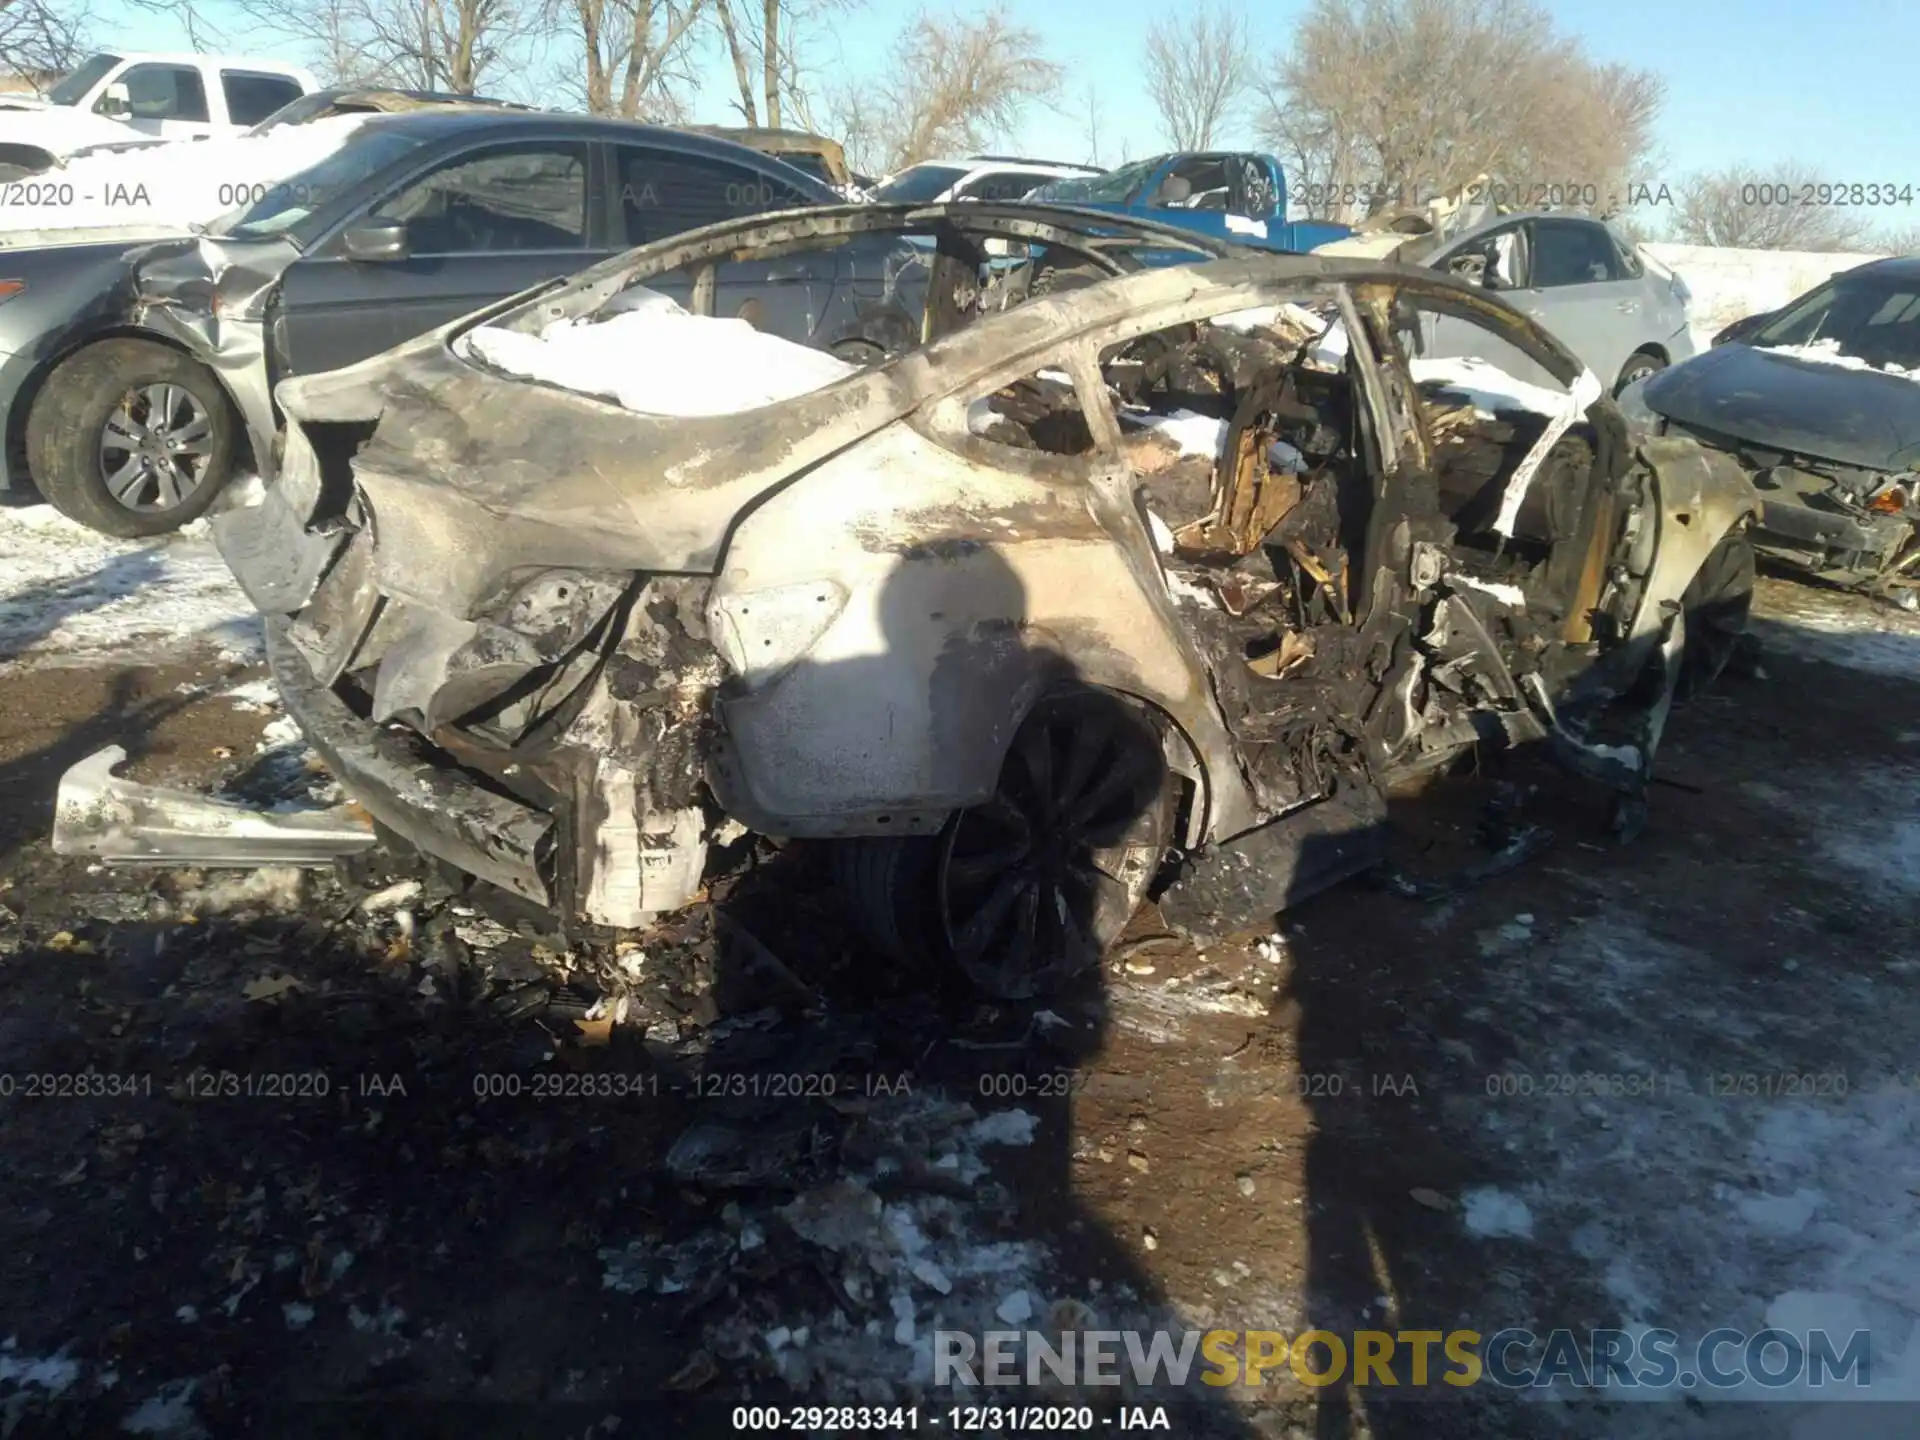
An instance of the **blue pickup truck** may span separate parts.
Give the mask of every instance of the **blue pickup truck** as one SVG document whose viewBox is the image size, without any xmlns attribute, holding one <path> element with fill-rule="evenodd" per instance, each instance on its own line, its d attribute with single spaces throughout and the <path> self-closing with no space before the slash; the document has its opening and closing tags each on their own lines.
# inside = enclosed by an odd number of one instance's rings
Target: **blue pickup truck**
<svg viewBox="0 0 1920 1440">
<path fill-rule="evenodd" d="M 1273 156 L 1259 153 L 1209 151 L 1165 154 L 1134 162 L 1096 176 L 1066 178 L 1043 186 L 1026 197 L 1030 203 L 1056 203 L 1137 216 L 1268 250 L 1301 253 L 1351 234 L 1351 227 L 1330 222 L 1286 220 L 1287 194 L 1283 171 Z M 1170 250 L 1163 259 L 1143 254 L 1148 263 L 1178 263 L 1192 256 Z"/>
</svg>

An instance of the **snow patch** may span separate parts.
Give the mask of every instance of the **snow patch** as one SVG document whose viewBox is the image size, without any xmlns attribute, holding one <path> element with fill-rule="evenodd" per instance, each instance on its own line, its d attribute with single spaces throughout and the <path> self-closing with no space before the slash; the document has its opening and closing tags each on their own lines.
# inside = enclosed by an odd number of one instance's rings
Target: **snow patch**
<svg viewBox="0 0 1920 1440">
<path fill-rule="evenodd" d="M 1164 436 L 1175 444 L 1183 456 L 1199 456 L 1217 460 L 1223 448 L 1228 427 L 1227 421 L 1181 409 L 1164 416 L 1129 413 L 1125 418 Z"/>
<path fill-rule="evenodd" d="M 1471 357 L 1445 357 L 1441 358 L 1415 358 L 1409 361 L 1411 376 L 1418 385 L 1435 385 L 1443 392 L 1471 403 L 1481 418 L 1492 419 L 1500 411 L 1521 411 L 1552 417 L 1559 417 L 1568 407 L 1569 393 L 1516 379 L 1487 360 Z"/>
<path fill-rule="evenodd" d="M 104 536 L 59 514 L 46 504 L 0 509 L 0 662 L 69 663 L 112 652 L 135 653 L 147 664 L 198 639 L 209 639 L 249 660 L 261 656 L 259 620 L 209 539 L 205 521 L 197 521 L 168 538 L 132 541 Z"/>
<path fill-rule="evenodd" d="M 745 412 L 810 393 L 853 374 L 859 368 L 822 351 L 756 330 L 745 320 L 696 316 L 659 292 L 632 290 L 619 297 L 620 310 L 604 319 L 558 320 L 535 335 L 494 326 L 476 328 L 463 342 L 469 356 L 505 373 L 612 400 L 635 413 L 684 417 L 711 416 Z"/>
<path fill-rule="evenodd" d="M 1891 363 L 1875 366 L 1860 357 L 1842 352 L 1837 339 L 1825 338 L 1807 344 L 1765 347 L 1753 347 L 1762 353 L 1853 370 L 1875 371 L 1901 378 L 1920 382 L 1920 369 L 1909 369 Z"/>
<path fill-rule="evenodd" d="M 1479 1187 L 1462 1194 L 1464 1224 L 1469 1233 L 1481 1238 L 1508 1238 L 1531 1239 L 1533 1235 L 1533 1217 L 1530 1209 L 1524 1201 L 1495 1187 Z"/>
</svg>

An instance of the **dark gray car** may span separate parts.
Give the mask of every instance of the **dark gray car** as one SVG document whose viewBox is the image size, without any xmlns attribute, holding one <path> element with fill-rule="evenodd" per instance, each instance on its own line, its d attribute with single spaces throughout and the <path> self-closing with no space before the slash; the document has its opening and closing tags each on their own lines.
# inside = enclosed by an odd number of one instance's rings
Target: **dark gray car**
<svg viewBox="0 0 1920 1440">
<path fill-rule="evenodd" d="M 488 303 L 586 268 L 600 259 L 716 220 L 838 200 L 829 188 L 777 160 L 725 141 L 632 123 L 537 113 L 438 110 L 370 117 L 343 148 L 191 238 L 70 245 L 0 252 L 0 412 L 7 440 L 1 485 L 31 480 L 57 509 L 95 528 L 125 537 L 165 532 L 205 512 L 236 467 L 272 472 L 278 421 L 270 393 L 280 379 L 348 366 Z M 720 267 L 720 300 L 771 331 L 868 359 L 906 343 L 911 322 L 883 300 L 892 270 L 879 259 L 874 280 L 798 267 Z"/>
<path fill-rule="evenodd" d="M 1650 379 L 1622 397 L 1623 409 L 1644 428 L 1693 436 L 1734 455 L 1749 469 L 1764 502 L 1763 526 L 1754 539 L 1762 553 L 1832 581 L 1878 591 L 1911 606 L 1920 595 L 1920 259 L 1895 257 L 1843 272 L 1776 312 L 1730 327 L 1707 353 Z"/>
</svg>

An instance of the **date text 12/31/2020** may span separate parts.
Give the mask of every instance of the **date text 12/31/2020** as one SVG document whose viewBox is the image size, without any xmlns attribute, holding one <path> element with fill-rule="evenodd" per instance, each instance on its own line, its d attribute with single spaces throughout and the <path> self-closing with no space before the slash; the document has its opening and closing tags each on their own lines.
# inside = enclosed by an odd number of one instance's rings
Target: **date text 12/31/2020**
<svg viewBox="0 0 1920 1440">
<path fill-rule="evenodd" d="M 1055 1405 L 1001 1406 L 959 1405 L 936 1410 L 913 1406 L 747 1406 L 733 1407 L 732 1430 L 739 1432 L 815 1434 L 834 1431 L 879 1433 L 893 1435 L 920 1431 L 964 1433 L 1073 1433 L 1103 1431 L 1172 1431 L 1172 1421 L 1165 1406 L 1145 1405 L 1123 1406 L 1111 1414 L 1097 1413 L 1092 1407 Z"/>
</svg>

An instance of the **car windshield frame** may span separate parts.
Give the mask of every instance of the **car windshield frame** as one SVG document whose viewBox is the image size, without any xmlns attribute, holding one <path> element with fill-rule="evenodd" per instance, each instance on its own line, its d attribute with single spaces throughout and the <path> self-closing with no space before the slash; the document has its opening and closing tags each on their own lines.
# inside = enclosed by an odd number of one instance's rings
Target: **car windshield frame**
<svg viewBox="0 0 1920 1440">
<path fill-rule="evenodd" d="M 1066 177 L 1049 182 L 1030 192 L 1025 198 L 1032 202 L 1091 203 L 1125 203 L 1159 168 L 1166 157 L 1156 156 L 1095 175 Z"/>
<path fill-rule="evenodd" d="M 304 252 L 327 226 L 317 218 L 330 213 L 339 201 L 399 166 L 427 145 L 427 138 L 399 130 L 369 126 L 354 133 L 341 148 L 303 170 L 267 185 L 262 198 L 221 215 L 207 226 L 206 233 L 217 238 L 247 241 L 285 237 Z"/>
<path fill-rule="evenodd" d="M 966 167 L 942 165 L 936 162 L 921 162 L 892 177 L 873 191 L 875 199 L 882 203 L 931 203 L 968 175 Z M 927 176 L 940 176 L 940 183 L 930 188 L 924 183 Z"/>
<path fill-rule="evenodd" d="M 107 52 L 96 52 L 50 88 L 45 98 L 49 104 L 69 107 L 78 105 L 108 73 L 123 63 L 123 57 Z"/>
<path fill-rule="evenodd" d="M 1744 343 L 1754 348 L 1767 349 L 1813 345 L 1832 340 L 1836 353 L 1874 367 L 1896 366 L 1902 370 L 1920 369 L 1920 280 L 1901 279 L 1891 275 L 1842 275 L 1809 292 L 1755 331 Z M 1903 313 L 1910 317 L 1894 321 L 1878 338 L 1869 333 L 1874 321 L 1894 298 L 1904 295 L 1911 298 Z M 1896 335 L 1910 340 L 1910 347 L 1898 353 L 1887 353 L 1868 342 Z"/>
</svg>

